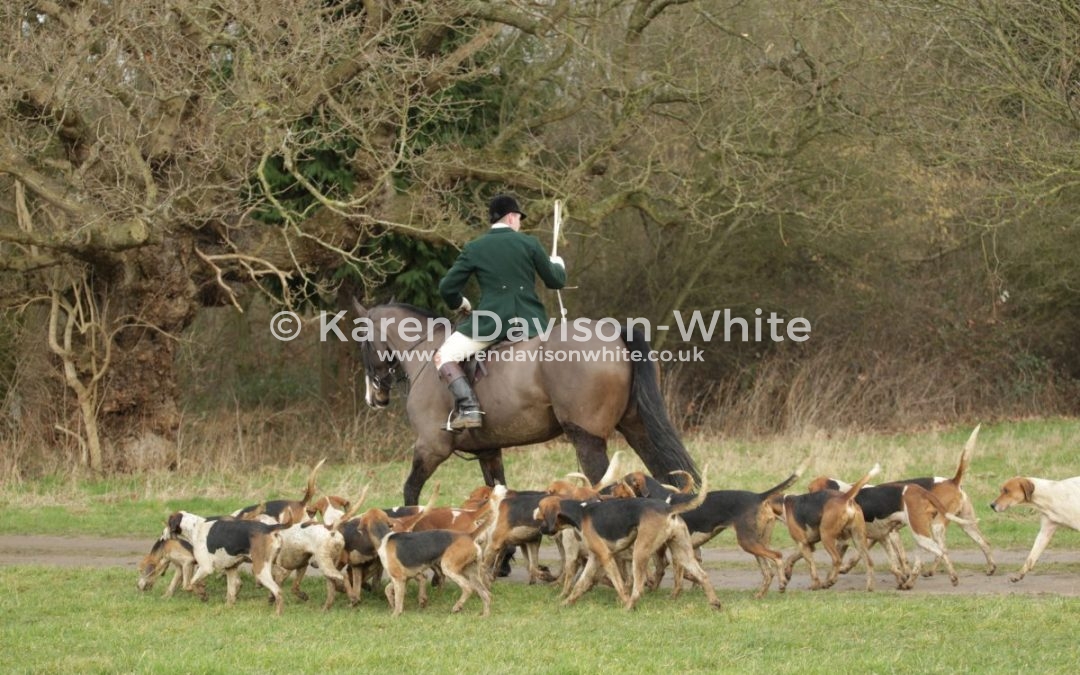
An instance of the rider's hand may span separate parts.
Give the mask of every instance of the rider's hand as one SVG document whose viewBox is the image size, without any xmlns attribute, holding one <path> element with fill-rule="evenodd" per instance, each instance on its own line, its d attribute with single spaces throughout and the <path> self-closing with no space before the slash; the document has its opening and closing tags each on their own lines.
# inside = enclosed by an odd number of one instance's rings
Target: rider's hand
<svg viewBox="0 0 1080 675">
<path fill-rule="evenodd" d="M 470 302 L 467 298 L 463 296 L 462 301 L 460 305 L 455 311 L 456 311 L 462 314 L 468 314 L 472 311 L 472 307 Z"/>
<path fill-rule="evenodd" d="M 565 264 L 563 260 L 560 256 L 554 255 L 556 256 L 550 256 L 550 262 L 557 265 L 561 267 L 565 270 Z"/>
</svg>

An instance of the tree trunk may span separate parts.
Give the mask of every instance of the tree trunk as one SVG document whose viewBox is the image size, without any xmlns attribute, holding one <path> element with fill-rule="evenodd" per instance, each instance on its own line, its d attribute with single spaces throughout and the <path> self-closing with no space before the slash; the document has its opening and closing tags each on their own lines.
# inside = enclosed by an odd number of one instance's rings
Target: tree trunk
<svg viewBox="0 0 1080 675">
<path fill-rule="evenodd" d="M 148 247 L 126 254 L 120 264 L 109 271 L 109 281 L 98 300 L 108 303 L 112 342 L 111 362 L 100 397 L 97 423 L 106 446 L 112 450 L 112 457 L 106 457 L 107 469 L 128 470 L 165 467 L 175 462 L 175 447 L 181 416 L 177 406 L 178 394 L 175 366 L 176 347 L 180 334 L 193 320 L 196 308 L 195 290 L 188 267 L 189 252 L 181 239 L 170 239 L 164 245 Z"/>
</svg>

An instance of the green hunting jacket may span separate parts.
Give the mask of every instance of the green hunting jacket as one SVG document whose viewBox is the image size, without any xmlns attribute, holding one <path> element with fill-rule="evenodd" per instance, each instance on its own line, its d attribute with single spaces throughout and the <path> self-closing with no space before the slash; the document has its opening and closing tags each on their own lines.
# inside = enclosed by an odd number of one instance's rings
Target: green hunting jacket
<svg viewBox="0 0 1080 675">
<path fill-rule="evenodd" d="M 475 274 L 480 288 L 479 304 L 473 306 L 474 313 L 456 327 L 456 331 L 475 339 L 503 340 L 512 329 L 516 338 L 525 331 L 511 323 L 511 319 L 524 319 L 528 324 L 528 337 L 537 335 L 537 323 L 545 328 L 548 320 L 545 307 L 537 295 L 535 282 L 537 274 L 549 289 L 560 289 L 566 284 L 566 273 L 563 267 L 550 262 L 549 256 L 535 237 L 515 231 L 508 227 L 493 228 L 465 245 L 454 264 L 439 284 L 440 295 L 450 308 L 459 308 L 463 298 L 462 292 L 468 279 Z M 479 311 L 489 312 L 498 317 L 498 321 L 492 316 Z"/>
</svg>

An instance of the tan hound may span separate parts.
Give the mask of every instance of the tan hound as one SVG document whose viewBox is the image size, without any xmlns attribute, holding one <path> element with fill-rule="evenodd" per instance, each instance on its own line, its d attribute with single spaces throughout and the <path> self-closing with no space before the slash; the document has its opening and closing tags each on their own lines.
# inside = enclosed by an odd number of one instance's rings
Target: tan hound
<svg viewBox="0 0 1080 675">
<path fill-rule="evenodd" d="M 855 499 L 860 489 L 874 476 L 880 472 L 880 466 L 876 465 L 846 492 L 826 490 L 799 495 L 776 495 L 770 499 L 774 512 L 786 522 L 790 535 L 799 547 L 799 551 L 791 555 L 785 563 L 780 582 L 780 591 L 785 590 L 791 576 L 794 563 L 803 557 L 809 565 L 812 582 L 811 590 L 831 587 L 838 577 L 843 560 L 843 553 L 840 547 L 841 542 L 851 540 L 863 556 L 867 571 L 866 590 L 871 591 L 874 587 L 873 564 L 867 552 L 866 526 L 862 512 Z M 825 582 L 820 581 L 813 555 L 815 544 L 820 542 L 832 558 L 832 568 Z"/>
</svg>

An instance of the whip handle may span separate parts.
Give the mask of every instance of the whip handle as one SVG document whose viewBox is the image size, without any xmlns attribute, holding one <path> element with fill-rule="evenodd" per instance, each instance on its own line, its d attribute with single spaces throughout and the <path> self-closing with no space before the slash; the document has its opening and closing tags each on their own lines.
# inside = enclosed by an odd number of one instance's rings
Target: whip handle
<svg viewBox="0 0 1080 675">
<path fill-rule="evenodd" d="M 554 203 L 554 229 L 552 251 L 552 256 L 558 256 L 558 248 L 561 225 L 561 200 L 556 200 Z"/>
</svg>

